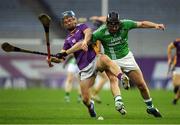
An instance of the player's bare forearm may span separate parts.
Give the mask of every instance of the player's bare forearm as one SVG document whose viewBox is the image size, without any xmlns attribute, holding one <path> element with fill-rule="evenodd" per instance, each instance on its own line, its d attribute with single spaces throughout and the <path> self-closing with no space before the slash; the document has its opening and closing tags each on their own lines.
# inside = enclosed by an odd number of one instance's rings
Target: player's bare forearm
<svg viewBox="0 0 180 125">
<path fill-rule="evenodd" d="M 84 32 L 85 35 L 83 43 L 84 41 L 88 43 L 91 39 L 92 35 L 92 30 L 89 28 L 87 28 Z"/>
<path fill-rule="evenodd" d="M 82 49 L 81 47 L 82 43 L 83 42 L 77 42 L 77 43 L 70 48 L 71 49 L 66 50 L 66 52 L 68 55 Z"/>
<path fill-rule="evenodd" d="M 86 28 L 88 29 L 84 30 L 84 39 L 82 43 L 81 48 L 85 51 L 89 50 L 88 49 L 88 44 L 90 41 L 92 36 L 92 32 L 90 28 Z"/>
<path fill-rule="evenodd" d="M 156 27 L 156 23 L 155 23 L 148 21 L 142 21 L 140 26 L 138 27 L 143 28 L 155 28 Z"/>
<path fill-rule="evenodd" d="M 100 21 L 104 23 L 106 22 L 107 16 L 94 16 L 90 17 L 90 20 L 93 21 Z"/>
<path fill-rule="evenodd" d="M 73 53 L 79 50 L 82 50 L 82 47 L 81 47 L 83 43 L 82 41 L 80 42 L 78 42 L 70 48 L 71 49 L 66 50 L 66 52 L 68 55 Z M 93 43 L 89 42 L 88 45 L 91 45 Z"/>
<path fill-rule="evenodd" d="M 137 26 L 140 28 L 152 28 L 164 30 L 165 28 L 166 27 L 162 24 L 158 24 L 153 22 L 147 21 L 143 21 L 141 22 L 137 22 Z"/>
</svg>

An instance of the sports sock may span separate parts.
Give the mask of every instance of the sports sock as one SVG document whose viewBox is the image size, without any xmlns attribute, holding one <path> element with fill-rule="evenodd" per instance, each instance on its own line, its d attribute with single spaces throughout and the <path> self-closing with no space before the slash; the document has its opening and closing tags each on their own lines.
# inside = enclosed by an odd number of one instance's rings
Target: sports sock
<svg viewBox="0 0 180 125">
<path fill-rule="evenodd" d="M 81 94 L 80 96 L 79 94 L 77 100 L 80 101 L 82 100 Z"/>
<path fill-rule="evenodd" d="M 153 108 L 154 106 L 152 102 L 152 98 L 144 100 L 145 104 L 146 104 L 147 108 Z"/>
<path fill-rule="evenodd" d="M 122 74 L 123 73 L 119 73 L 117 77 L 120 81 L 121 80 Z"/>
<path fill-rule="evenodd" d="M 122 102 L 122 98 L 121 95 L 118 95 L 114 97 L 115 102 L 118 101 Z"/>
<path fill-rule="evenodd" d="M 80 93 L 78 96 L 78 98 L 82 98 Z"/>
<path fill-rule="evenodd" d="M 174 99 L 173 102 L 173 104 L 177 104 L 177 99 Z"/>
<path fill-rule="evenodd" d="M 91 103 L 93 103 L 93 101 L 91 99 L 89 105 L 88 103 L 83 101 L 83 102 L 89 110 L 90 107 L 91 109 Z"/>
<path fill-rule="evenodd" d="M 175 86 L 173 91 L 174 91 L 175 94 L 178 92 L 179 86 Z"/>
<path fill-rule="evenodd" d="M 71 93 L 67 92 L 66 91 L 65 96 L 69 96 L 70 94 Z"/>
</svg>

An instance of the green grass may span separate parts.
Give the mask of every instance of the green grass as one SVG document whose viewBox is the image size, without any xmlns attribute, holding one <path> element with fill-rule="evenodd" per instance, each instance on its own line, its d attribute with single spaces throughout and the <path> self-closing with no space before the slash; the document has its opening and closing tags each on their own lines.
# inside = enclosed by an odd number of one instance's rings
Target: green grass
<svg viewBox="0 0 180 125">
<path fill-rule="evenodd" d="M 162 112 L 163 118 L 155 118 L 147 114 L 145 105 L 137 89 L 128 91 L 122 91 L 123 98 L 127 111 L 128 112 L 126 116 L 121 116 L 114 108 L 114 102 L 110 91 L 101 91 L 100 95 L 103 102 L 102 104 L 96 104 L 96 110 L 97 114 L 103 116 L 105 120 L 101 121 L 96 119 L 90 118 L 86 108 L 83 104 L 77 103 L 77 94 L 75 90 L 71 94 L 71 103 L 64 103 L 64 91 L 60 89 L 55 90 L 51 89 L 39 89 L 17 90 L 4 90 L 0 89 L 0 123 L 4 123 L 11 124 L 9 123 L 17 124 L 21 124 L 25 123 L 32 124 L 45 124 L 52 123 L 56 124 L 60 123 L 65 124 L 180 124 L 180 103 L 175 106 L 170 103 L 173 97 L 173 93 L 171 91 L 159 90 L 151 90 L 151 95 L 153 98 L 154 105 Z"/>
</svg>

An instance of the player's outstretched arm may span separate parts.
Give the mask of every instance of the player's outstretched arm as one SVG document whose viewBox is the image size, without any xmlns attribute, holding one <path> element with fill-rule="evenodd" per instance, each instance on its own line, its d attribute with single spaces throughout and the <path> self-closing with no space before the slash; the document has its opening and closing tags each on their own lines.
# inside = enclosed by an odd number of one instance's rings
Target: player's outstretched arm
<svg viewBox="0 0 180 125">
<path fill-rule="evenodd" d="M 81 42 L 78 42 L 70 48 L 71 49 L 66 50 L 66 52 L 68 55 L 73 53 L 77 51 L 83 49 L 81 48 L 82 44 L 82 40 Z"/>
<path fill-rule="evenodd" d="M 165 28 L 164 24 L 158 24 L 153 22 L 147 21 L 140 21 L 142 22 L 137 22 L 137 27 L 140 28 L 153 28 L 161 30 L 165 30 Z"/>
<path fill-rule="evenodd" d="M 94 21 L 100 21 L 104 23 L 106 22 L 107 16 L 93 16 L 89 18 L 89 20 Z"/>
<path fill-rule="evenodd" d="M 75 52 L 79 50 L 82 50 L 82 47 L 83 41 L 79 42 L 78 42 L 70 48 L 66 50 L 62 50 L 61 52 L 56 54 L 57 56 L 57 58 L 62 59 L 66 57 L 66 56 Z M 89 44 L 90 44 L 90 43 L 89 42 Z"/>
<path fill-rule="evenodd" d="M 70 48 L 66 50 L 61 50 L 61 52 L 56 54 L 56 58 L 59 59 L 63 59 L 63 60 L 70 54 L 72 54 L 77 51 L 83 49 L 81 48 L 82 42 L 79 42 L 77 43 Z M 57 60 L 57 62 L 58 62 L 58 61 Z M 62 61 L 61 60 L 61 62 L 62 62 Z"/>
</svg>

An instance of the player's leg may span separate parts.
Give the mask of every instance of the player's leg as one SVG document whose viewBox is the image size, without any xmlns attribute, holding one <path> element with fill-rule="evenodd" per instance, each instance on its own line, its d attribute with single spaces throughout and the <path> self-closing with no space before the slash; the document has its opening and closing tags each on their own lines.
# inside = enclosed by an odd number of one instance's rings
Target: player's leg
<svg viewBox="0 0 180 125">
<path fill-rule="evenodd" d="M 122 115 L 126 114 L 126 110 L 124 108 L 124 104 L 123 104 L 121 95 L 118 83 L 118 79 L 121 80 L 122 80 L 122 72 L 119 66 L 111 60 L 105 55 L 99 55 L 99 57 L 97 59 L 97 69 L 99 69 L 101 71 L 105 70 L 108 77 L 110 81 L 110 86 L 115 102 L 115 106 L 116 110 L 118 110 Z"/>
<path fill-rule="evenodd" d="M 96 66 L 96 58 L 90 63 L 89 64 L 89 65 L 82 69 L 81 69 L 79 73 L 80 77 L 80 83 L 82 98 L 84 104 L 88 109 L 89 113 L 91 117 L 96 117 L 96 113 L 94 107 L 94 103 L 91 99 L 91 94 L 90 92 L 92 88 L 91 88 L 94 84 L 97 73 Z"/>
<path fill-rule="evenodd" d="M 176 96 L 177 100 L 177 102 L 180 98 L 180 86 L 177 88 L 179 88 L 177 94 L 176 93 L 177 98 Z"/>
<path fill-rule="evenodd" d="M 80 103 L 82 101 L 81 94 L 80 82 L 80 78 L 78 73 L 79 71 L 77 64 L 74 64 L 74 68 L 73 72 L 75 75 L 75 76 L 77 83 L 77 94 L 78 92 L 77 102 Z"/>
<path fill-rule="evenodd" d="M 91 117 L 96 117 L 96 113 L 94 107 L 94 103 L 91 99 L 91 97 L 90 90 L 94 83 L 95 79 L 95 75 L 91 76 L 91 77 L 80 81 L 80 83 L 82 98 L 83 102 L 88 109 L 89 113 Z"/>
<path fill-rule="evenodd" d="M 139 67 L 136 62 L 132 53 L 133 52 L 129 52 L 126 56 L 121 59 L 115 60 L 113 61 L 115 62 L 121 67 L 122 67 L 124 72 L 129 73 L 127 74 L 131 81 L 136 84 L 147 106 L 147 109 L 151 109 L 152 113 L 150 114 L 152 114 L 156 117 L 160 117 L 161 116 L 157 109 L 155 108 L 154 107 L 152 103 L 152 99 L 150 97 L 149 90 L 143 77 L 143 75 Z"/>
<path fill-rule="evenodd" d="M 127 74 L 123 74 L 123 73 L 118 65 L 114 62 L 107 56 L 103 54 L 99 54 L 98 57 L 97 65 L 98 65 L 100 70 L 103 69 L 110 71 L 113 75 L 114 75 L 122 82 L 123 86 L 125 89 L 129 89 L 130 88 L 129 79 L 126 75 Z"/>
<path fill-rule="evenodd" d="M 175 106 L 180 98 L 180 86 L 176 86 L 177 88 L 177 90 L 175 94 L 174 98 L 172 102 Z"/>
<path fill-rule="evenodd" d="M 146 84 L 141 71 L 139 70 L 132 70 L 134 71 L 130 71 L 128 74 L 128 75 L 131 81 L 132 79 L 133 83 L 135 83 L 138 88 L 139 89 L 142 96 L 144 100 L 146 100 L 150 98 L 149 90 Z"/>
<path fill-rule="evenodd" d="M 79 104 L 82 100 L 82 98 L 81 94 L 82 96 L 81 92 L 80 83 L 80 79 L 81 78 L 77 77 L 78 83 L 78 87 L 77 85 L 78 89 L 77 87 L 78 95 L 77 101 Z"/>
<path fill-rule="evenodd" d="M 112 94 L 114 98 L 115 104 L 115 109 L 121 113 L 123 115 L 125 115 L 127 113 L 125 109 L 124 104 L 122 100 L 122 98 L 119 87 L 118 83 L 118 79 L 109 71 L 106 71 L 106 73 L 110 81 L 110 86 Z"/>
<path fill-rule="evenodd" d="M 94 87 L 92 93 L 92 99 L 98 103 L 101 103 L 100 97 L 98 95 L 100 91 L 103 87 L 105 83 L 109 80 L 105 72 L 100 73 L 102 72 L 98 72 L 98 74 L 100 78 L 99 79 L 99 83 L 98 81 L 97 86 Z"/>
<path fill-rule="evenodd" d="M 173 82 L 174 87 L 174 91 L 175 95 L 172 103 L 175 104 L 177 104 L 177 102 L 180 97 L 180 74 L 175 71 L 173 74 L 172 82 Z"/>
<path fill-rule="evenodd" d="M 66 102 L 70 102 L 70 93 L 72 89 L 72 84 L 74 76 L 75 75 L 71 72 L 67 72 L 67 77 L 65 81 L 65 100 Z"/>
<path fill-rule="evenodd" d="M 70 102 L 70 93 L 72 89 L 73 78 L 74 79 L 75 78 L 76 70 L 76 64 L 70 64 L 72 63 L 68 64 L 67 71 L 67 76 L 65 82 L 65 100 L 66 102 Z"/>
<path fill-rule="evenodd" d="M 150 96 L 149 90 L 145 81 L 143 77 L 143 75 L 140 69 L 138 70 L 133 70 L 128 73 L 128 75 L 130 79 L 133 83 L 135 83 L 139 90 L 142 96 L 147 107 L 147 112 L 150 114 L 154 115 L 156 117 L 162 117 L 160 113 L 157 109 L 158 108 L 155 108 L 152 102 L 152 98 Z"/>
</svg>

